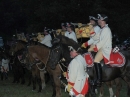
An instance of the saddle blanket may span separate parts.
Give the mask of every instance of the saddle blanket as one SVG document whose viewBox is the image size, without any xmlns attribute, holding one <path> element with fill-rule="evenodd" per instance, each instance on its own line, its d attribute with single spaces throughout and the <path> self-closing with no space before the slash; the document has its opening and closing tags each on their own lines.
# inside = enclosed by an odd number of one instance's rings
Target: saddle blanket
<svg viewBox="0 0 130 97">
<path fill-rule="evenodd" d="M 123 54 L 119 52 L 115 53 L 111 53 L 110 56 L 110 60 L 109 65 L 112 67 L 120 67 L 124 66 L 125 62 L 126 62 L 125 58 Z M 89 52 L 84 54 L 83 53 L 83 57 L 84 57 L 86 61 L 87 67 L 92 67 L 94 64 L 94 60 L 93 62 L 94 59 L 91 53 Z M 105 62 L 105 59 L 104 60 Z M 107 64 L 106 63 L 106 65 L 107 65 Z"/>
</svg>

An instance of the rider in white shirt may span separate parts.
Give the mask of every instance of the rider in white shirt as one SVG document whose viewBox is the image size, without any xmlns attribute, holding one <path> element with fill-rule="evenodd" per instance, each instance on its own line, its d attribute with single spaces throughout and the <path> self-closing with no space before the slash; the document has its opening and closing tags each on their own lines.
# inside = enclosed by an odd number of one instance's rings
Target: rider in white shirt
<svg viewBox="0 0 130 97">
<path fill-rule="evenodd" d="M 45 27 L 43 34 L 44 34 L 44 38 L 42 38 L 41 43 L 49 47 L 53 47 L 52 46 L 51 42 L 52 38 L 49 32 L 50 30 Z"/>
<path fill-rule="evenodd" d="M 76 35 L 73 29 L 73 25 L 69 23 L 66 24 L 67 31 L 65 32 L 65 36 L 69 38 L 74 40 L 74 41 L 78 42 L 77 39 Z"/>
</svg>

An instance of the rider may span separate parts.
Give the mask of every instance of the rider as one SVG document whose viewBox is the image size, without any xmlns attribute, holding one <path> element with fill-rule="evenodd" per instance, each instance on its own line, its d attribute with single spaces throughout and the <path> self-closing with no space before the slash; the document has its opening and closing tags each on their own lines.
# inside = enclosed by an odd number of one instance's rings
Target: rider
<svg viewBox="0 0 130 97">
<path fill-rule="evenodd" d="M 94 31 L 92 31 L 92 33 L 90 35 L 90 39 L 86 42 L 82 44 L 82 47 L 86 48 L 86 47 L 90 45 L 95 44 L 99 41 L 99 35 L 94 35 L 96 34 L 100 34 L 99 31 L 100 33 L 100 28 L 97 23 L 97 18 L 93 16 L 89 16 L 90 23 L 88 24 L 91 24 L 93 27 Z"/>
<path fill-rule="evenodd" d="M 41 41 L 42 44 L 44 44 L 49 47 L 53 47 L 52 46 L 51 42 L 52 38 L 49 32 L 50 30 L 51 29 L 47 29 L 45 26 L 44 30 L 43 35 L 44 33 L 44 37 Z"/>
<path fill-rule="evenodd" d="M 101 85 L 102 75 L 102 70 L 100 62 L 103 58 L 105 62 L 105 64 L 109 64 L 110 55 L 112 48 L 112 34 L 110 29 L 106 23 L 108 21 L 108 17 L 104 14 L 98 14 L 98 23 L 101 28 L 99 36 L 99 41 L 95 44 L 91 46 L 88 50 L 88 52 L 95 51 L 93 52 L 97 52 L 94 59 L 94 65 L 97 76 L 96 85 L 99 86 Z M 96 33 L 95 36 L 97 35 Z"/>
<path fill-rule="evenodd" d="M 71 96 L 75 95 L 75 97 L 85 97 L 85 93 L 86 95 L 88 91 L 88 78 L 89 76 L 86 72 L 86 64 L 85 60 L 80 53 L 81 51 L 79 47 L 75 46 L 68 46 L 70 51 L 70 55 L 72 59 L 73 58 L 68 67 L 68 68 L 67 72 L 66 77 L 68 84 L 66 87 L 67 90 Z"/>
<path fill-rule="evenodd" d="M 69 38 L 74 40 L 74 41 L 78 42 L 77 39 L 76 35 L 73 29 L 73 25 L 70 23 L 66 23 L 67 32 L 66 30 L 65 35 L 65 36 Z"/>
</svg>

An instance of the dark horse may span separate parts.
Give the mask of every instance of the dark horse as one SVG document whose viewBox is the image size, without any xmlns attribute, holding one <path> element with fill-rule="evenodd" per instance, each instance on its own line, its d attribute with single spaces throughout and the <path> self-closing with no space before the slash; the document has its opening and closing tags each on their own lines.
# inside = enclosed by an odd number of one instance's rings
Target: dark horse
<svg viewBox="0 0 130 97">
<path fill-rule="evenodd" d="M 111 81 L 115 79 L 120 77 L 121 78 L 129 85 L 130 88 L 130 51 L 121 51 L 121 53 L 125 56 L 126 60 L 126 62 L 124 66 L 122 67 L 110 67 L 106 65 L 105 65 L 103 61 L 100 63 L 103 65 L 102 68 L 102 82 L 106 82 Z M 55 49 L 58 49 L 54 51 L 56 52 L 53 51 L 53 53 L 51 53 L 50 57 L 54 58 L 52 60 L 50 59 L 49 61 L 53 69 L 56 66 L 54 65 L 60 61 L 58 60 L 61 60 L 62 57 L 63 59 L 64 57 L 67 61 L 68 56 L 66 55 L 69 55 L 69 51 L 68 51 L 67 47 L 70 46 L 76 45 L 80 47 L 80 45 L 75 42 L 71 39 L 68 38 L 64 36 L 58 35 L 60 36 L 58 36 L 54 39 L 52 43 L 53 43 L 54 46 L 55 44 Z M 96 70 L 92 67 L 88 67 L 87 70 L 88 75 L 89 73 L 90 79 L 89 77 L 90 81 L 89 80 L 90 84 L 90 89 L 93 96 L 94 97 L 96 96 L 94 91 L 95 87 L 93 84 L 95 73 L 94 71 Z M 53 57 L 55 56 L 59 56 L 61 57 Z"/>
</svg>

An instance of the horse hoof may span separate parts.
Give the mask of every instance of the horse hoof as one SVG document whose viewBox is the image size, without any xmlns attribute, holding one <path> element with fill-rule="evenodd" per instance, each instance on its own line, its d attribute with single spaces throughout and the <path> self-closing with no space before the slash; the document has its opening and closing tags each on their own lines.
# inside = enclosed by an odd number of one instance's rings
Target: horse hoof
<svg viewBox="0 0 130 97">
<path fill-rule="evenodd" d="M 37 92 L 34 90 L 32 90 L 32 92 Z"/>
<path fill-rule="evenodd" d="M 36 92 L 39 93 L 41 93 L 41 91 Z"/>
</svg>

